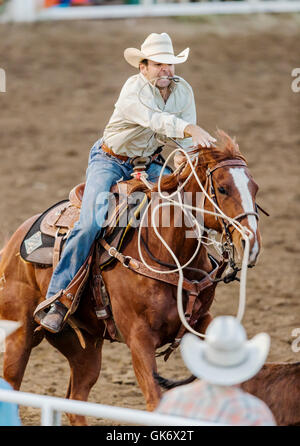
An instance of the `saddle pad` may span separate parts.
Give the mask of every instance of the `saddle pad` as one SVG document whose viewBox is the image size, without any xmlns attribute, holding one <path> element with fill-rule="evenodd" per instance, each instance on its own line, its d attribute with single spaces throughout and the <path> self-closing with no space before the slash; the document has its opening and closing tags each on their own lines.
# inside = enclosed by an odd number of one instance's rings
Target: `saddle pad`
<svg viewBox="0 0 300 446">
<path fill-rule="evenodd" d="M 20 255 L 23 260 L 33 263 L 46 266 L 52 266 L 53 256 L 53 249 L 55 237 L 45 234 L 41 230 L 41 223 L 47 214 L 57 206 L 62 205 L 68 202 L 68 200 L 64 200 L 52 206 L 43 213 L 37 219 L 33 224 L 22 241 L 20 249 Z"/>
</svg>

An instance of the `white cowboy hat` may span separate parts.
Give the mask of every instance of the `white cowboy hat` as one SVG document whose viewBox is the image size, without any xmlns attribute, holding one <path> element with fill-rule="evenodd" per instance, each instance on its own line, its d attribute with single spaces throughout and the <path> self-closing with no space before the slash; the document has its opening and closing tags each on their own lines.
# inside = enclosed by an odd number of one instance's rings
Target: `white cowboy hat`
<svg viewBox="0 0 300 446">
<path fill-rule="evenodd" d="M 141 50 L 133 48 L 127 48 L 124 52 L 124 56 L 127 62 L 134 67 L 138 68 L 140 63 L 143 59 L 147 59 L 156 62 L 166 64 L 177 64 L 185 62 L 187 60 L 189 53 L 189 48 L 187 48 L 175 57 L 171 39 L 168 34 L 164 33 L 161 34 L 153 33 L 149 35 L 141 46 Z"/>
<path fill-rule="evenodd" d="M 0 320 L 0 343 L 4 341 L 4 339 L 15 331 L 22 325 L 21 323 L 17 321 L 7 320 Z"/>
<path fill-rule="evenodd" d="M 205 341 L 200 340 L 197 336 L 190 334 L 186 334 L 181 341 L 181 351 L 182 357 L 186 365 L 195 376 L 213 384 L 228 386 L 242 383 L 255 375 L 262 367 L 267 357 L 270 346 L 270 336 L 266 333 L 261 333 L 255 336 L 251 340 L 247 340 L 244 328 L 236 318 L 231 316 L 221 316 L 214 319 L 207 328 Z"/>
</svg>

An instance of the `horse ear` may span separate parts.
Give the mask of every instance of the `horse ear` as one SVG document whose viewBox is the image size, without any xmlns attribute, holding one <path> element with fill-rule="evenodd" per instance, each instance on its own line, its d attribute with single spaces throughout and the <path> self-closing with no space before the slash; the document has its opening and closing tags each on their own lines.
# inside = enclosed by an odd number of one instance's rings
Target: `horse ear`
<svg viewBox="0 0 300 446">
<path fill-rule="evenodd" d="M 231 139 L 227 133 L 224 130 L 220 129 L 217 126 L 216 137 L 217 141 L 216 146 L 220 148 L 222 151 L 228 144 L 228 143 Z"/>
<path fill-rule="evenodd" d="M 216 129 L 215 136 L 217 140 L 216 146 L 218 143 L 218 141 L 220 137 L 220 133 L 221 131 L 217 126 Z"/>
<path fill-rule="evenodd" d="M 238 152 L 240 153 L 239 147 L 236 141 L 236 137 L 232 138 L 224 131 L 221 129 L 217 128 L 217 146 L 221 151 Z"/>
</svg>

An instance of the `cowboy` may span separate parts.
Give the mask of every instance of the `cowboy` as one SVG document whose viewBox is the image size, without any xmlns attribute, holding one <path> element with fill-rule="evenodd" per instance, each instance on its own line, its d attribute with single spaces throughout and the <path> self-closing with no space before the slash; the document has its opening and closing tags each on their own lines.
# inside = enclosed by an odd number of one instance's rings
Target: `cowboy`
<svg viewBox="0 0 300 446">
<path fill-rule="evenodd" d="M 161 413 L 198 419 L 204 421 L 218 423 L 222 425 L 267 426 L 277 425 L 270 410 L 264 402 L 240 388 L 241 383 L 253 377 L 262 367 L 268 355 L 270 343 L 270 336 L 265 333 L 258 334 L 252 340 L 247 340 L 245 330 L 238 320 L 231 316 L 221 316 L 214 319 L 207 328 L 205 341 L 190 333 L 184 336 L 181 343 L 181 354 L 186 365 L 195 377 L 202 379 L 169 391 L 165 394 L 156 410 Z"/>
<path fill-rule="evenodd" d="M 159 34 L 153 33 L 146 38 L 140 49 L 127 48 L 124 53 L 125 60 L 135 68 L 139 69 L 139 73 L 130 77 L 122 88 L 113 113 L 104 131 L 103 137 L 95 143 L 90 152 L 85 188 L 79 220 L 75 225 L 66 242 L 61 258 L 52 275 L 46 298 L 54 297 L 68 286 L 87 257 L 93 243 L 103 226 L 108 209 L 108 194 L 112 185 L 121 179 L 128 180 L 132 178 L 133 170 L 132 160 L 138 157 L 148 157 L 149 161 L 146 171 L 149 181 L 154 182 L 158 180 L 162 167 L 156 160 L 157 154 L 168 137 L 180 139 L 183 147 L 187 147 L 193 144 L 209 147 L 216 140 L 196 124 L 196 109 L 192 90 L 188 83 L 178 76 L 175 78 L 175 64 L 183 63 L 188 59 L 189 47 L 175 57 L 171 38 L 165 33 Z M 54 333 L 59 332 L 62 326 L 67 309 L 57 300 L 39 323 L 46 329 Z M 172 171 L 167 168 L 164 173 L 168 174 Z"/>
</svg>

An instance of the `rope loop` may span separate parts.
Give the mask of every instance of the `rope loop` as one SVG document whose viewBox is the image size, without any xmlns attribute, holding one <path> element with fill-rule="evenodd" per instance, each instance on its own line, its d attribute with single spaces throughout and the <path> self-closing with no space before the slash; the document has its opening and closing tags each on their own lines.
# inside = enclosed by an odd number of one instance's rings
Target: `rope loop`
<svg viewBox="0 0 300 446">
<path fill-rule="evenodd" d="M 189 325 L 184 314 L 182 293 L 183 275 L 183 269 L 187 267 L 194 259 L 198 253 L 202 243 L 207 246 L 210 244 L 217 247 L 217 252 L 221 254 L 223 243 L 215 241 L 209 237 L 203 235 L 204 229 L 199 223 L 192 213 L 193 210 L 205 214 L 212 215 L 225 220 L 236 230 L 240 233 L 245 243 L 244 253 L 242 262 L 240 279 L 236 278 L 237 271 L 233 270 L 232 275 L 228 277 L 228 281 L 239 280 L 240 284 L 239 299 L 239 304 L 236 318 L 241 321 L 244 315 L 246 300 L 246 282 L 249 252 L 249 241 L 250 231 L 245 227 L 235 218 L 231 218 L 226 215 L 213 200 L 202 184 L 197 174 L 196 169 L 198 158 L 192 160 L 190 154 L 184 150 L 180 143 L 172 138 L 169 138 L 179 147 L 179 151 L 183 153 L 186 158 L 186 163 L 191 167 L 191 172 L 184 182 L 172 193 L 168 195 L 162 193 L 161 188 L 161 181 L 165 170 L 170 159 L 178 150 L 178 148 L 171 152 L 165 161 L 158 180 L 158 192 L 162 202 L 158 204 L 152 209 L 151 220 L 154 231 L 157 237 L 171 255 L 177 267 L 174 270 L 164 271 L 157 270 L 147 263 L 143 256 L 141 246 L 141 231 L 144 225 L 144 220 L 152 203 L 151 199 L 142 217 L 138 232 L 138 249 L 141 260 L 148 269 L 157 273 L 166 274 L 178 272 L 179 276 L 177 291 L 177 307 L 180 319 L 185 328 L 190 332 L 199 337 L 205 338 L 205 335 L 197 332 Z M 197 245 L 194 252 L 188 261 L 182 266 L 177 257 L 171 248 L 160 234 L 156 226 L 156 214 L 161 208 L 171 205 L 180 208 L 183 213 L 191 218 L 196 227 Z M 205 209 L 183 203 L 181 197 L 181 193 L 185 186 L 193 176 L 195 178 L 206 199 L 211 202 L 215 211 L 209 211 Z M 173 200 L 176 195 L 177 200 Z"/>
</svg>

